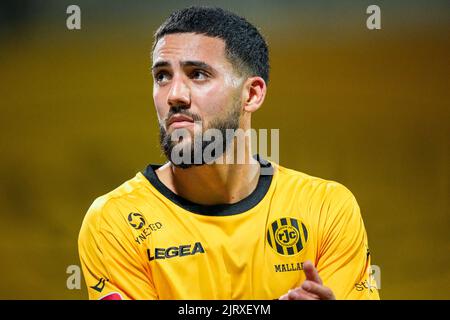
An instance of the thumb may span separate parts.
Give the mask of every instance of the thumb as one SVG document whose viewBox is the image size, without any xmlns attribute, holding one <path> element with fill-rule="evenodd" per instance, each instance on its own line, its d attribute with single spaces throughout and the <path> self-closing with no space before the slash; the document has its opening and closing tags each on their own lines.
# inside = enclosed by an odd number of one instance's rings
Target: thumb
<svg viewBox="0 0 450 320">
<path fill-rule="evenodd" d="M 309 280 L 317 283 L 321 285 L 323 284 L 321 279 L 316 268 L 314 267 L 313 263 L 309 260 L 308 260 L 303 263 L 303 269 L 306 276 L 306 280 Z"/>
</svg>

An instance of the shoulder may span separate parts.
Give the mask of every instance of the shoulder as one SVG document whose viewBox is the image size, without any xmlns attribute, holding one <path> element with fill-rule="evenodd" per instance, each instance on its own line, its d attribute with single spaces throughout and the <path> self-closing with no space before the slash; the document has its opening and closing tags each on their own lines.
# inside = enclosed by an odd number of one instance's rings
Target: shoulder
<svg viewBox="0 0 450 320">
<path fill-rule="evenodd" d="M 344 202 L 354 197 L 351 191 L 347 187 L 340 183 L 335 181 L 313 176 L 299 171 L 276 165 L 276 169 L 278 174 L 278 188 L 289 189 L 298 193 L 303 196 L 320 199 L 323 201 L 329 200 L 327 201 L 333 200 L 333 202 L 340 201 Z"/>
<path fill-rule="evenodd" d="M 145 186 L 145 178 L 139 172 L 136 176 L 130 179 L 111 191 L 95 199 L 87 211 L 82 224 L 82 233 L 84 229 L 90 229 L 91 231 L 110 230 L 126 227 L 127 223 L 126 222 L 127 216 L 137 202 L 142 201 L 141 199 L 145 198 L 145 193 L 149 191 Z"/>
</svg>

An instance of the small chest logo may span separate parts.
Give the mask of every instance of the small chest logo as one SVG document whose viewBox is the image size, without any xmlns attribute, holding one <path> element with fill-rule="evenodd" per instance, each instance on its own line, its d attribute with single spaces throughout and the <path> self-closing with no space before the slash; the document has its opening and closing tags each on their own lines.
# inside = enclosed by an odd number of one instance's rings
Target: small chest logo
<svg viewBox="0 0 450 320">
<path fill-rule="evenodd" d="M 134 228 L 138 230 L 142 228 L 146 223 L 146 222 L 142 214 L 141 213 L 131 212 L 128 216 L 128 220 L 130 225 Z"/>
<path fill-rule="evenodd" d="M 294 255 L 300 252 L 305 247 L 308 237 L 307 227 L 300 221 L 294 218 L 286 217 L 285 218 L 281 218 L 274 221 L 268 226 L 267 233 L 267 241 L 270 247 L 278 253 L 282 255 Z"/>
</svg>

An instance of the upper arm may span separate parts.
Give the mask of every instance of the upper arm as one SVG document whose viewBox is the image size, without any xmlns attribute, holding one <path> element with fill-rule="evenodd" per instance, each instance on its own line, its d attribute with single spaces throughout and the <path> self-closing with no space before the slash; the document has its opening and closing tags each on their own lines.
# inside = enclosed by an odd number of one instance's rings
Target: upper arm
<svg viewBox="0 0 450 320">
<path fill-rule="evenodd" d="M 325 285 L 332 289 L 337 299 L 379 299 L 379 297 L 376 285 L 370 275 L 370 255 L 368 247 L 368 241 L 366 232 L 358 204 L 354 196 L 344 186 L 338 186 L 340 190 L 331 197 L 329 206 L 320 237 L 319 249 L 316 263 L 318 271 Z"/>
<path fill-rule="evenodd" d="M 133 237 L 129 236 L 128 227 L 121 217 L 117 207 L 110 205 L 106 206 L 94 202 L 84 220 L 80 232 L 78 241 L 80 260 L 90 299 L 116 298 L 127 299 L 156 299 L 157 295 L 146 263 L 145 256 L 134 243 Z"/>
</svg>

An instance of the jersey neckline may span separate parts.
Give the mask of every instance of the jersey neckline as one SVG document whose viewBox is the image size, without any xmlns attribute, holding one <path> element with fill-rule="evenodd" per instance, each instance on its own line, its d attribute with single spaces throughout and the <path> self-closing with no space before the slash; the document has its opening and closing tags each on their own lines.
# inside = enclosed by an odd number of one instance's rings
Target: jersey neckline
<svg viewBox="0 0 450 320">
<path fill-rule="evenodd" d="M 233 204 L 204 205 L 192 202 L 176 194 L 162 183 L 155 172 L 155 171 L 163 165 L 149 164 L 142 173 L 154 188 L 170 201 L 188 211 L 197 214 L 208 216 L 225 216 L 234 215 L 246 212 L 256 206 L 264 198 L 268 191 L 272 182 L 274 173 L 274 169 L 272 165 L 269 161 L 263 159 L 258 155 L 253 156 L 259 163 L 261 168 L 260 172 L 265 174 L 260 174 L 257 185 L 254 191 L 245 198 Z"/>
</svg>

